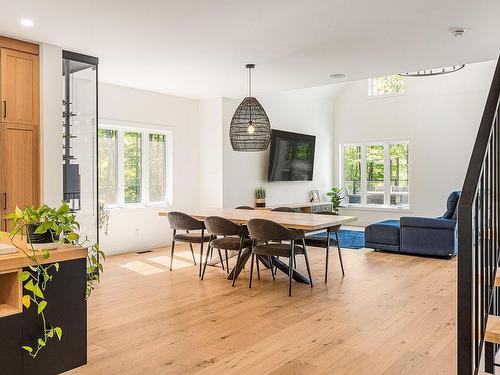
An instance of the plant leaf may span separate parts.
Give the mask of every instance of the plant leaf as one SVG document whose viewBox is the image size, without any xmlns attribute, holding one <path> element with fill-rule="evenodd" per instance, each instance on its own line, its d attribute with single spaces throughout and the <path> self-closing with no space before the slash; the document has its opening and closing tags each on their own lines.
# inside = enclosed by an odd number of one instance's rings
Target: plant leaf
<svg viewBox="0 0 500 375">
<path fill-rule="evenodd" d="M 46 343 L 40 338 L 38 340 L 38 344 L 43 347 L 44 347 Z"/>
<path fill-rule="evenodd" d="M 38 284 L 36 284 L 33 286 L 33 290 L 32 290 L 35 295 L 40 298 L 44 298 L 44 296 Z"/>
<path fill-rule="evenodd" d="M 62 328 L 60 327 L 56 327 L 55 326 L 54 331 L 58 337 L 59 340 L 61 340 L 62 336 Z"/>
<path fill-rule="evenodd" d="M 47 306 L 47 302 L 44 300 L 42 301 L 38 304 L 38 314 L 42 313 L 46 306 Z"/>
<path fill-rule="evenodd" d="M 27 280 L 28 280 L 31 275 L 28 271 L 24 271 L 22 272 L 18 275 L 18 279 L 22 282 L 26 281 Z"/>
<path fill-rule="evenodd" d="M 34 285 L 33 286 L 33 281 L 31 278 L 24 286 L 25 289 L 31 291 L 33 291 Z"/>
<path fill-rule="evenodd" d="M 52 338 L 54 334 L 54 330 L 52 327 L 52 330 L 51 328 L 47 334 L 48 337 L 51 338 Z"/>
<path fill-rule="evenodd" d="M 15 210 L 15 214 L 18 218 L 22 218 L 23 217 L 23 213 L 21 209 L 17 206 L 16 206 Z"/>
<path fill-rule="evenodd" d="M 56 270 L 56 272 L 58 272 L 60 267 L 59 263 L 54 263 L 54 266 Z"/>
<path fill-rule="evenodd" d="M 22 346 L 22 349 L 26 350 L 27 352 L 32 353 L 33 349 L 29 346 Z"/>
<path fill-rule="evenodd" d="M 24 295 L 22 298 L 22 304 L 27 308 L 29 308 L 31 303 L 31 300 L 29 296 L 28 295 Z"/>
</svg>

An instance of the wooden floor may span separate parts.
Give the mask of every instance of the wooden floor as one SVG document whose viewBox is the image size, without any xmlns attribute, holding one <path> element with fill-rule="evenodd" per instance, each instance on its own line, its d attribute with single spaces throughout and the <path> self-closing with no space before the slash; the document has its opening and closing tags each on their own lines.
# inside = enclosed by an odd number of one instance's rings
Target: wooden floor
<svg viewBox="0 0 500 375">
<path fill-rule="evenodd" d="M 456 261 L 433 259 L 347 249 L 343 251 L 346 275 L 341 279 L 337 253 L 332 251 L 329 283 L 324 285 L 324 249 L 309 248 L 315 287 L 293 283 L 293 297 L 287 297 L 287 277 L 281 272 L 274 283 L 269 271 L 262 271 L 262 279 L 248 289 L 248 272 L 244 271 L 233 289 L 220 268 L 208 267 L 206 281 L 200 281 L 187 248 L 179 248 L 172 273 L 168 271 L 168 248 L 143 254 L 127 254 L 107 258 L 102 282 L 89 303 L 89 336 L 88 365 L 75 370 L 71 374 L 361 374 L 455 374 Z M 299 258 L 299 268 L 305 271 L 303 261 Z"/>
</svg>

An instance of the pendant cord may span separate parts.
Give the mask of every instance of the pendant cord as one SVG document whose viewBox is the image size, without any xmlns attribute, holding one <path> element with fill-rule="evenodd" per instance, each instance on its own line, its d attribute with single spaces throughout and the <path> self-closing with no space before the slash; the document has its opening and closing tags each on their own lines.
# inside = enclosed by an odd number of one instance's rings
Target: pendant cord
<svg viewBox="0 0 500 375">
<path fill-rule="evenodd" d="M 251 77 L 251 70 L 253 69 L 249 68 L 249 97 L 251 97 L 251 82 L 252 84 Z"/>
</svg>

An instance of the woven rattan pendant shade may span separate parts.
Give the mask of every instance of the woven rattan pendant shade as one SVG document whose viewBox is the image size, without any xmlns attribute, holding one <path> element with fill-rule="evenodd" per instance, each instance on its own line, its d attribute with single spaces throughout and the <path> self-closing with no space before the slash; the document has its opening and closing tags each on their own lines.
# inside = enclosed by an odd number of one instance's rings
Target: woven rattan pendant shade
<svg viewBox="0 0 500 375">
<path fill-rule="evenodd" d="M 251 76 L 249 87 L 250 95 L 241 102 L 235 112 L 231 121 L 229 134 L 232 147 L 234 151 L 263 151 L 268 149 L 271 137 L 271 128 L 269 119 L 265 111 L 257 99 L 251 96 Z M 246 67 L 250 70 L 255 66 L 249 63 Z"/>
</svg>

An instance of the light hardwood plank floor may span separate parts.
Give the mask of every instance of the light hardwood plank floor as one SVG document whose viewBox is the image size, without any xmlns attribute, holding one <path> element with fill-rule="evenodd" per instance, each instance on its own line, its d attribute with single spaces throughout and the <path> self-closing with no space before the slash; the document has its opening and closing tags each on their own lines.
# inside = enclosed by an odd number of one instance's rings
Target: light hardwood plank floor
<svg viewBox="0 0 500 375">
<path fill-rule="evenodd" d="M 309 249 L 314 282 L 314 288 L 293 282 L 292 298 L 287 295 L 287 277 L 281 272 L 273 283 L 269 270 L 261 270 L 261 281 L 255 279 L 252 289 L 248 289 L 248 271 L 243 271 L 233 289 L 221 268 L 208 267 L 205 281 L 199 281 L 188 247 L 180 245 L 176 253 L 173 272 L 168 272 L 169 248 L 143 254 L 127 254 L 108 257 L 102 282 L 89 302 L 89 328 L 88 365 L 72 371 L 69 374 L 320 374 L 454 374 L 456 357 L 456 260 L 443 260 L 375 252 L 367 250 L 343 250 L 346 277 L 341 278 L 337 252 L 331 250 L 329 283 L 324 285 L 324 249 Z M 299 267 L 305 275 L 303 258 L 298 256 Z"/>
</svg>

